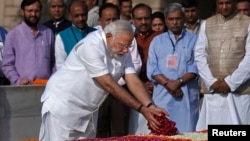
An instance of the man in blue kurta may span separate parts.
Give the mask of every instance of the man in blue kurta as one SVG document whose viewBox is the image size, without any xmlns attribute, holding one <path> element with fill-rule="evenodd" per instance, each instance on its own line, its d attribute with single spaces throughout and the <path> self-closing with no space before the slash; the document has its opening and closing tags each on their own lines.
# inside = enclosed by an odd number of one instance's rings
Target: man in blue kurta
<svg viewBox="0 0 250 141">
<path fill-rule="evenodd" d="M 92 27 L 89 27 L 86 22 L 87 22 L 87 16 L 88 12 L 87 5 L 80 0 L 74 0 L 76 1 L 72 1 L 69 6 L 69 15 L 72 22 L 72 25 L 69 27 L 63 30 L 56 36 L 55 47 L 56 66 L 57 70 L 64 62 L 66 58 L 76 43 L 77 43 L 82 39 L 87 36 L 90 32 L 95 31 L 96 29 Z"/>
<path fill-rule="evenodd" d="M 197 73 L 197 67 L 194 61 L 194 56 L 193 52 L 197 36 L 192 33 L 187 31 L 184 27 L 184 10 L 180 4 L 176 3 L 172 3 L 165 9 L 166 23 L 168 31 L 157 36 L 153 40 L 150 45 L 149 51 L 149 55 L 147 65 L 147 75 L 149 79 L 153 81 L 154 85 L 153 94 L 153 99 L 154 103 L 158 106 L 163 107 L 169 112 L 169 118 L 175 122 L 179 132 L 190 132 L 195 131 L 195 127 L 198 119 L 199 105 L 199 95 Z"/>
</svg>

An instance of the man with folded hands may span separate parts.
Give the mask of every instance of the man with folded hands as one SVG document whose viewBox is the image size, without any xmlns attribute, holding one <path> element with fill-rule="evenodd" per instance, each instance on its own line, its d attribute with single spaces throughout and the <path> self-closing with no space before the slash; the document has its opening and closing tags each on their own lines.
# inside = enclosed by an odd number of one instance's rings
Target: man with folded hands
<svg viewBox="0 0 250 141">
<path fill-rule="evenodd" d="M 197 37 L 197 35 L 187 31 L 184 26 L 184 8 L 178 3 L 172 3 L 164 11 L 167 28 L 167 32 L 161 34 L 155 37 L 152 41 L 150 45 L 147 66 L 147 74 L 148 78 L 152 81 L 154 85 L 152 97 L 156 105 L 160 107 L 164 107 L 169 113 L 169 118 L 176 122 L 176 126 L 180 132 L 191 132 L 195 131 L 196 124 L 198 119 L 199 107 L 199 94 L 198 79 L 196 78 L 198 73 L 197 67 L 194 60 L 194 49 Z"/>
</svg>

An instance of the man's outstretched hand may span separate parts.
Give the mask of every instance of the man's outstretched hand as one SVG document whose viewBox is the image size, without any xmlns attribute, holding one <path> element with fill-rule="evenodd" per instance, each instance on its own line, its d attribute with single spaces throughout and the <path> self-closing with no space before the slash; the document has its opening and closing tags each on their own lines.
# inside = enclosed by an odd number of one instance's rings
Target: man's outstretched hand
<svg viewBox="0 0 250 141">
<path fill-rule="evenodd" d="M 168 114 L 166 110 L 162 108 L 160 108 L 154 105 L 153 105 L 149 107 L 143 106 L 143 109 L 142 107 L 141 112 L 146 119 L 147 119 L 148 123 L 153 130 L 159 130 L 161 127 L 161 123 L 154 117 L 157 116 L 162 116 L 163 113 L 164 115 L 168 116 Z"/>
</svg>

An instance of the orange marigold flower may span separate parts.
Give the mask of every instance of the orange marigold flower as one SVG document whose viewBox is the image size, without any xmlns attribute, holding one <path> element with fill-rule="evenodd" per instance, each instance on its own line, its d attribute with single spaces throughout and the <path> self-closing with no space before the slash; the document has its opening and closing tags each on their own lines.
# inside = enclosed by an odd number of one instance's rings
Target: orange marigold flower
<svg viewBox="0 0 250 141">
<path fill-rule="evenodd" d="M 46 79 L 36 79 L 38 80 L 34 80 L 32 83 L 32 85 L 46 85 L 48 80 Z"/>
</svg>

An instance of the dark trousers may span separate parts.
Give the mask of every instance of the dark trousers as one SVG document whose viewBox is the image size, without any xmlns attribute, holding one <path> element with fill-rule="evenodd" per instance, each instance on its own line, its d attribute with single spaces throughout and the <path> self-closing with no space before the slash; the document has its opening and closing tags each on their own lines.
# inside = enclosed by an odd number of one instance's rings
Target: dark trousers
<svg viewBox="0 0 250 141">
<path fill-rule="evenodd" d="M 129 110 L 130 108 L 114 97 L 110 94 L 104 102 L 99 109 L 98 121 L 97 128 L 97 133 L 96 137 L 98 138 L 113 137 L 123 136 L 128 134 L 129 118 Z M 126 86 L 123 87 L 126 88 Z"/>
<path fill-rule="evenodd" d="M 0 76 L 0 85 L 10 85 L 10 81 L 4 76 Z"/>
</svg>

